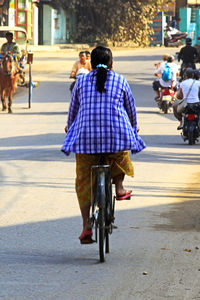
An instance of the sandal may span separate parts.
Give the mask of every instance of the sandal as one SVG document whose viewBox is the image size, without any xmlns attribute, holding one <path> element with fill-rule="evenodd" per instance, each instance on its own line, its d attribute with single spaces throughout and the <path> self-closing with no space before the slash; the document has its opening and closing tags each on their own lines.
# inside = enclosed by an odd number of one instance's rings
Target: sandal
<svg viewBox="0 0 200 300">
<path fill-rule="evenodd" d="M 92 240 L 92 231 L 91 229 L 87 229 L 83 231 L 82 232 L 80 236 L 79 235 L 80 243 L 83 244 L 90 244 L 94 242 L 94 240 Z"/>
<path fill-rule="evenodd" d="M 116 196 L 116 200 L 120 201 L 121 200 L 129 200 L 132 198 L 130 197 L 134 195 L 128 192 L 127 191 L 124 195 L 120 196 Z"/>
<path fill-rule="evenodd" d="M 177 128 L 177 130 L 179 130 L 183 129 L 183 125 L 179 125 Z"/>
</svg>

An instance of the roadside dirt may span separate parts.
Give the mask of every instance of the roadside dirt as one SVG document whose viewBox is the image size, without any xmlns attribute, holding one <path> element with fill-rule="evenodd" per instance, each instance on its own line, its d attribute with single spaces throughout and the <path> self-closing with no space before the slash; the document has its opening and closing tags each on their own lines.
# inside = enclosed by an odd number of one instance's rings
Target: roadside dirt
<svg viewBox="0 0 200 300">
<path fill-rule="evenodd" d="M 180 197 L 171 207 L 168 212 L 162 213 L 160 217 L 167 219 L 167 223 L 168 224 L 154 225 L 156 230 L 179 231 L 187 231 L 189 230 L 200 231 L 200 173 L 196 173 L 191 180 L 190 184 L 183 189 L 179 193 Z M 183 199 L 180 202 L 180 198 Z"/>
</svg>

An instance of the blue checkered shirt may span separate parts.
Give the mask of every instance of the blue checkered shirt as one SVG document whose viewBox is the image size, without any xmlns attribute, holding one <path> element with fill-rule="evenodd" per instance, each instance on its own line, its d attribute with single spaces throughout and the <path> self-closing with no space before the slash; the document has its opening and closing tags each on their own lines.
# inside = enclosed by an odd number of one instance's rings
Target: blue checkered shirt
<svg viewBox="0 0 200 300">
<path fill-rule="evenodd" d="M 138 152 L 145 148 L 145 144 L 136 131 L 137 127 L 137 123 L 135 103 L 129 84 L 123 76 L 112 71 L 108 71 L 107 78 L 105 85 L 105 92 L 101 93 L 96 90 L 96 70 L 94 70 L 86 75 L 79 77 L 75 85 L 73 90 L 69 109 L 67 125 L 68 131 L 61 150 L 67 154 L 71 152 L 92 154 L 93 153 L 113 153 L 126 150 L 130 150 L 134 153 Z"/>
</svg>

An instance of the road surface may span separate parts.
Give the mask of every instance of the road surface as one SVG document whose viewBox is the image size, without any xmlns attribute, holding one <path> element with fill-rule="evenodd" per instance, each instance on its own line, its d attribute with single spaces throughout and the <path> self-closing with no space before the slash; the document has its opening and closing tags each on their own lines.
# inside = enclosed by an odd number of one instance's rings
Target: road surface
<svg viewBox="0 0 200 300">
<path fill-rule="evenodd" d="M 123 74 L 130 83 L 136 102 L 140 134 L 147 144 L 147 148 L 142 153 L 131 156 L 135 170 L 135 179 L 126 177 L 125 183 L 126 189 L 133 189 L 134 196 L 131 201 L 124 201 L 116 204 L 116 229 L 111 237 L 111 253 L 107 255 L 105 264 L 98 263 L 98 248 L 96 244 L 84 246 L 79 243 L 78 237 L 81 231 L 81 218 L 74 188 L 75 168 L 74 155 L 65 156 L 59 151 L 65 136 L 64 131 L 70 99 L 69 86 L 72 80 L 68 79 L 71 66 L 78 56 L 76 51 L 66 51 L 42 53 L 35 53 L 33 66 L 34 80 L 39 82 L 38 88 L 34 90 L 32 108 L 28 109 L 28 91 L 22 90 L 13 99 L 13 115 L 0 111 L 0 126 L 1 130 L 0 153 L 0 300 L 7 300 L 126 300 L 155 300 L 170 299 L 183 300 L 200 299 L 200 204 L 199 200 L 200 188 L 200 143 L 190 146 L 185 143 L 176 129 L 178 125 L 171 112 L 167 115 L 160 113 L 153 100 L 154 96 L 152 86 L 154 63 L 158 62 L 166 49 L 157 48 L 120 51 L 114 51 L 114 70 Z M 177 49 L 168 49 L 173 55 Z"/>
</svg>

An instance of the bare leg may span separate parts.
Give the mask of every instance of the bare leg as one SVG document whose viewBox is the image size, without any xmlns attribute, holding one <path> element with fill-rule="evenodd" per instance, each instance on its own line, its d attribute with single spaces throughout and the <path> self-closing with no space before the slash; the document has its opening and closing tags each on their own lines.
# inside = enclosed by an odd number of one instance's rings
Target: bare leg
<svg viewBox="0 0 200 300">
<path fill-rule="evenodd" d="M 86 206 L 80 208 L 83 221 L 83 230 L 90 229 L 91 227 L 89 221 L 90 206 L 91 206 L 89 202 Z"/>
<path fill-rule="evenodd" d="M 160 92 L 159 91 L 155 91 L 156 97 L 156 98 L 160 98 Z"/>
<path fill-rule="evenodd" d="M 121 196 L 125 195 L 126 192 L 130 193 L 132 192 L 131 190 L 127 191 L 125 190 L 123 186 L 123 182 L 125 175 L 126 174 L 122 173 L 118 175 L 113 178 L 113 183 L 115 184 L 116 194 L 116 195 Z"/>
<path fill-rule="evenodd" d="M 182 125 L 182 114 L 181 114 L 177 112 L 177 108 L 179 103 L 175 103 L 173 106 L 173 111 L 174 115 L 176 118 L 177 119 L 178 119 L 180 123 L 178 127 L 179 129 Z"/>
</svg>

